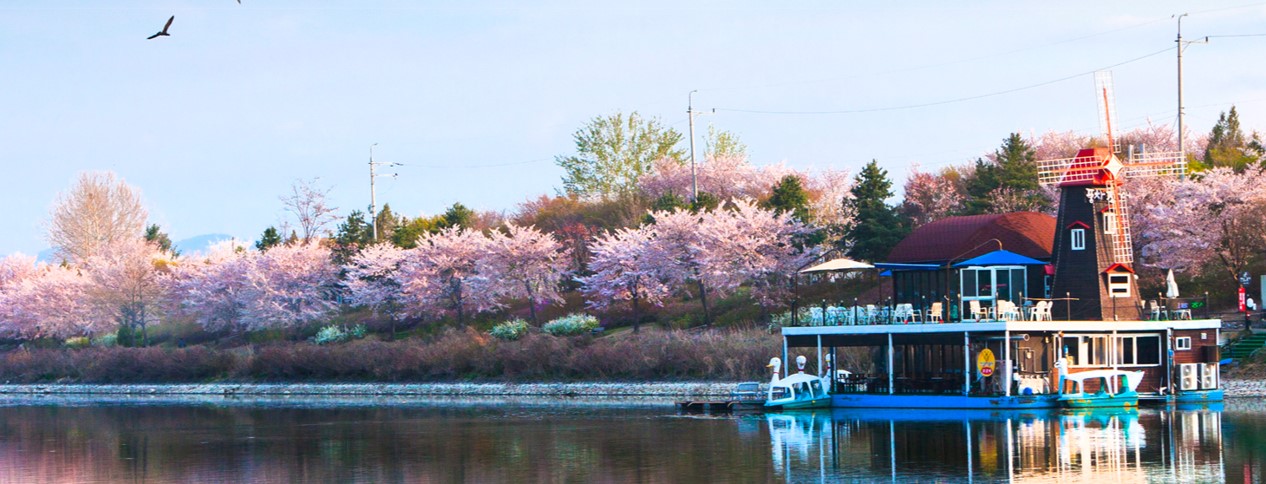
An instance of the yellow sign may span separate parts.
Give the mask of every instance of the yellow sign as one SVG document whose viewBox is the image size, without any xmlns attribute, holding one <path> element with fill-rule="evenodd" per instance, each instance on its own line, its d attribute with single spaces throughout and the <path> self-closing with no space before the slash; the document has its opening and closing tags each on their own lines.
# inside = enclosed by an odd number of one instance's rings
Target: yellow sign
<svg viewBox="0 0 1266 484">
<path fill-rule="evenodd" d="M 978 355 L 977 362 L 977 368 L 980 376 L 985 377 L 991 376 L 994 372 L 996 361 L 992 351 L 987 348 L 981 351 Z"/>
</svg>

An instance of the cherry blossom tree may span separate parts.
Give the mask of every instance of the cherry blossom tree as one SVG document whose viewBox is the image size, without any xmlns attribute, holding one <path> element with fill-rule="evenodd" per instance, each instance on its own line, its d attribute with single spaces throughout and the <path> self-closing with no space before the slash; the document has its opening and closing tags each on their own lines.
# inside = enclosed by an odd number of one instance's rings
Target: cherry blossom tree
<svg viewBox="0 0 1266 484">
<path fill-rule="evenodd" d="M 0 288 L 0 335 L 13 338 L 32 339 L 48 337 L 65 338 L 75 336 L 88 336 L 113 329 L 113 321 L 100 319 L 88 301 L 88 294 L 92 286 L 92 280 L 79 269 L 68 266 L 40 264 L 20 276 L 9 279 Z M 17 259 L 6 258 L 7 263 L 19 263 Z"/>
<path fill-rule="evenodd" d="M 904 200 L 900 208 L 903 214 L 911 220 L 913 228 L 950 216 L 961 211 L 966 200 L 963 186 L 958 181 L 957 173 L 951 169 L 937 174 L 922 172 L 917 165 L 911 169 L 904 186 Z"/>
<path fill-rule="evenodd" d="M 351 304 L 371 309 L 375 315 L 386 315 L 391 323 L 391 335 L 395 337 L 397 316 L 400 306 L 400 287 L 394 276 L 400 265 L 406 256 L 406 251 L 390 243 L 380 243 L 364 248 L 351 258 L 345 268 L 345 277 L 344 284 L 348 291 Z"/>
<path fill-rule="evenodd" d="M 404 315 L 418 317 L 443 316 L 455 315 L 459 323 L 464 323 L 467 315 L 490 310 L 500 307 L 492 290 L 492 282 L 484 275 L 478 272 L 480 258 L 485 255 L 488 239 L 480 233 L 459 227 L 450 227 L 438 233 L 424 235 L 419 239 L 417 247 L 409 250 L 395 275 L 395 280 L 400 286 Z"/>
<path fill-rule="evenodd" d="M 770 191 L 784 176 L 797 173 L 781 163 L 760 167 L 753 166 L 742 154 L 716 157 L 709 156 L 695 167 L 695 177 L 699 191 L 708 193 L 722 200 L 738 197 L 755 198 L 759 199 L 767 197 Z M 639 179 L 639 185 L 644 193 L 654 200 L 668 193 L 688 198 L 692 192 L 692 175 L 690 166 L 671 159 L 663 159 L 655 162 L 653 170 Z"/>
<path fill-rule="evenodd" d="M 810 197 L 811 222 L 815 225 L 824 228 L 828 234 L 827 241 L 833 243 L 837 241 L 844 228 L 850 224 L 854 215 L 846 202 L 853 198 L 852 189 L 855 183 L 854 179 L 847 170 L 834 170 L 828 169 L 806 179 L 806 187 Z"/>
<path fill-rule="evenodd" d="M 149 324 L 158 321 L 167 286 L 160 281 L 160 273 L 170 265 L 170 255 L 160 250 L 156 245 L 147 242 L 142 238 L 137 236 L 129 239 L 122 239 L 100 249 L 97 254 L 85 260 L 83 266 L 91 276 L 93 287 L 90 295 L 99 317 L 115 321 L 135 334 L 139 331 L 141 345 L 145 344 Z"/>
<path fill-rule="evenodd" d="M 332 263 L 330 250 L 317 244 L 295 244 L 287 246 L 279 246 L 252 258 L 252 262 L 245 276 L 247 282 L 243 318 L 246 327 L 253 329 L 288 327 L 320 319 L 330 314 L 336 307 L 334 295 L 337 283 L 337 267 Z"/>
<path fill-rule="evenodd" d="M 662 306 L 664 299 L 672 292 L 661 276 L 653 250 L 653 233 L 650 226 L 638 228 L 627 228 L 599 236 L 590 246 L 592 257 L 588 268 L 594 273 L 582 279 L 582 291 L 586 296 L 588 308 L 604 311 L 617 301 L 629 301 L 634 317 L 634 332 L 638 331 L 641 319 L 640 303 L 645 302 L 655 306 Z"/>
<path fill-rule="evenodd" d="M 552 235 L 544 233 L 534 228 L 508 224 L 505 232 L 493 231 L 487 243 L 486 252 L 479 260 L 477 271 L 492 282 L 492 291 L 496 297 L 526 300 L 529 304 L 531 317 L 534 323 L 539 323 L 536 305 L 564 302 L 558 290 L 560 283 L 569 272 L 570 254 Z"/>
<path fill-rule="evenodd" d="M 668 284 L 684 294 L 691 295 L 693 286 L 701 302 L 705 324 L 712 322 L 708 304 L 709 291 L 713 297 L 723 297 L 742 283 L 742 275 L 726 271 L 722 266 L 734 255 L 720 251 L 731 246 L 722 244 L 716 237 L 728 231 L 710 225 L 730 223 L 729 218 L 720 210 L 709 212 L 695 213 L 685 210 L 677 210 L 669 212 L 659 211 L 650 213 L 655 222 L 651 228 L 654 242 L 651 247 L 651 260 L 657 264 L 656 271 Z"/>
<path fill-rule="evenodd" d="M 725 273 L 733 278 L 725 281 L 731 284 L 750 283 L 754 297 L 766 313 L 773 307 L 781 305 L 790 296 L 797 269 L 816 255 L 815 251 L 797 245 L 797 241 L 810 232 L 809 228 L 785 213 L 780 215 L 760 208 L 751 200 L 732 200 L 730 209 L 707 214 L 711 220 L 699 226 L 702 238 L 711 244 L 708 260 L 709 270 Z M 717 285 L 728 290 L 732 286 Z"/>
<path fill-rule="evenodd" d="M 177 300 L 177 311 L 192 318 L 209 331 L 247 331 L 274 328 L 285 328 L 319 319 L 330 314 L 335 307 L 333 295 L 337 282 L 337 271 L 330 258 L 330 250 L 315 244 L 280 245 L 262 253 L 246 249 L 236 243 L 214 248 L 207 257 L 174 265 L 168 284 Z"/>
<path fill-rule="evenodd" d="M 1259 169 L 1250 169 L 1239 175 L 1229 168 L 1214 168 L 1187 179 L 1156 183 L 1153 187 L 1140 183 L 1133 184 L 1131 201 L 1137 215 L 1142 260 L 1146 265 L 1179 270 L 1199 270 L 1210 262 L 1215 262 L 1234 279 L 1258 253 L 1266 239 L 1262 234 L 1266 231 L 1266 175 Z"/>
<path fill-rule="evenodd" d="M 206 256 L 199 258 L 186 257 L 175 263 L 164 281 L 169 291 L 169 312 L 191 318 L 206 330 L 211 332 L 245 330 L 244 314 L 248 299 L 247 279 L 243 276 L 253 269 L 254 260 L 260 256 L 260 252 L 247 249 L 242 241 L 228 240 L 211 247 Z"/>
</svg>

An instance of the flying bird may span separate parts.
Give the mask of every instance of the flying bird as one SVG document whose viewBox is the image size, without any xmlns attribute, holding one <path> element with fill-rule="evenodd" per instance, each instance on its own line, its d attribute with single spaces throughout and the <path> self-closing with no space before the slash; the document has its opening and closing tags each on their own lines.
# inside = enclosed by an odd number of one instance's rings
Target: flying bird
<svg viewBox="0 0 1266 484">
<path fill-rule="evenodd" d="M 169 18 L 169 19 L 164 26 L 162 30 L 148 37 L 147 40 L 151 40 L 160 36 L 169 36 L 168 30 L 172 23 L 174 19 L 174 15 Z"/>
</svg>

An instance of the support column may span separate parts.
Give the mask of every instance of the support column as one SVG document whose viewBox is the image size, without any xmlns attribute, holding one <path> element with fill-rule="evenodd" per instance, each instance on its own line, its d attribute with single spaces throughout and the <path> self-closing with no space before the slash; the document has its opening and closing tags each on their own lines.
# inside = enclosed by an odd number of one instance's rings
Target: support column
<svg viewBox="0 0 1266 484">
<path fill-rule="evenodd" d="M 820 333 L 817 337 L 817 373 L 821 376 L 823 373 L 823 367 L 822 346 L 821 337 Z"/>
<path fill-rule="evenodd" d="M 784 366 L 784 370 L 782 374 L 784 378 L 790 375 L 790 361 L 788 351 L 788 345 L 786 335 L 783 338 L 783 355 L 782 359 Z"/>
<path fill-rule="evenodd" d="M 1012 370 L 1013 366 L 1011 361 L 1010 342 L 1010 330 L 1004 330 L 1004 348 L 1003 352 L 1006 368 L 1004 372 L 1005 377 L 1003 382 L 1005 386 L 1004 393 L 1005 396 L 1010 396 L 1010 392 L 1012 380 Z"/>
<path fill-rule="evenodd" d="M 970 396 L 970 387 L 971 377 L 973 373 L 971 370 L 970 357 L 970 340 L 968 332 L 964 332 L 964 348 L 963 352 L 964 360 L 964 386 L 963 388 L 964 396 Z"/>
<path fill-rule="evenodd" d="M 887 340 L 888 372 L 888 392 L 890 395 L 894 393 L 894 362 L 893 341 L 893 337 L 891 333 L 887 333 Z"/>
</svg>

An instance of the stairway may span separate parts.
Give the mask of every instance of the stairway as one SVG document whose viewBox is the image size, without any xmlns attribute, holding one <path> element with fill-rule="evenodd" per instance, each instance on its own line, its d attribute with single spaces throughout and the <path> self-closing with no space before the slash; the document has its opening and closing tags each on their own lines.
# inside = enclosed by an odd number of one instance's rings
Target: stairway
<svg viewBox="0 0 1266 484">
<path fill-rule="evenodd" d="M 1266 332 L 1257 332 L 1239 339 L 1228 346 L 1223 353 L 1224 358 L 1230 358 L 1236 360 L 1240 360 L 1249 356 L 1256 351 L 1266 346 Z"/>
</svg>

